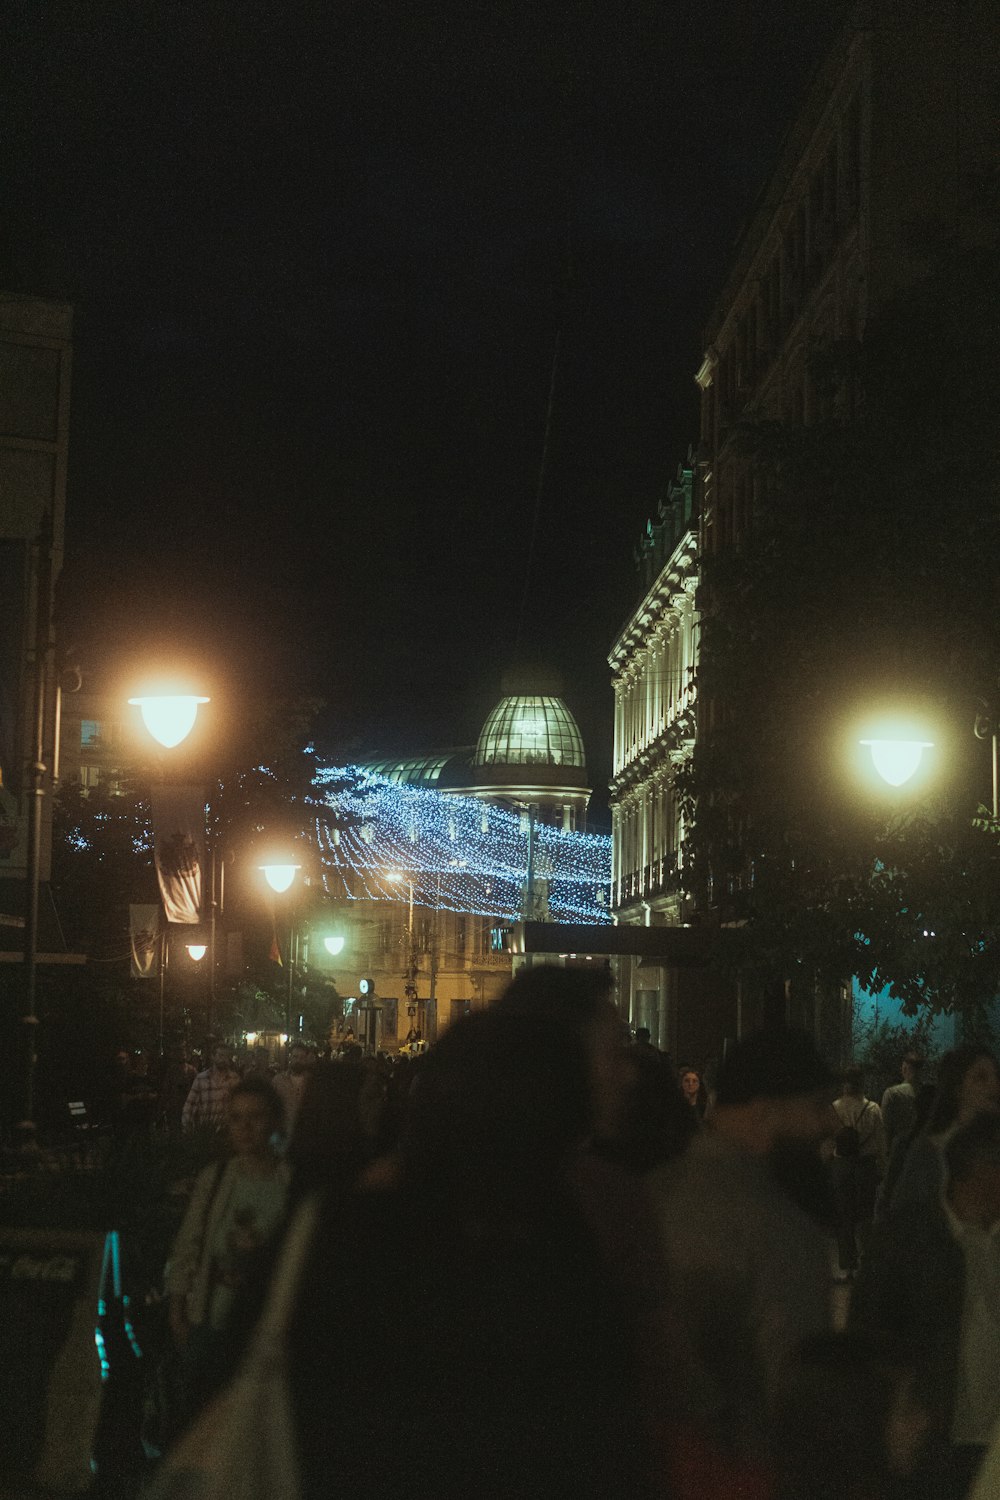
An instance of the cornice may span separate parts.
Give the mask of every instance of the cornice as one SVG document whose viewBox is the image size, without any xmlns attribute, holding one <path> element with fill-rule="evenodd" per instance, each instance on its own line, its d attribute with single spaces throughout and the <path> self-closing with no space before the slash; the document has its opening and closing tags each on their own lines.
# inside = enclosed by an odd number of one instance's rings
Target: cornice
<svg viewBox="0 0 1000 1500">
<path fill-rule="evenodd" d="M 618 673 L 626 670 L 625 664 L 636 652 L 647 649 L 649 638 L 669 619 L 679 624 L 680 618 L 677 602 L 692 599 L 699 569 L 697 529 L 692 527 L 681 539 L 669 559 L 617 638 L 608 657 L 609 666 Z"/>
</svg>

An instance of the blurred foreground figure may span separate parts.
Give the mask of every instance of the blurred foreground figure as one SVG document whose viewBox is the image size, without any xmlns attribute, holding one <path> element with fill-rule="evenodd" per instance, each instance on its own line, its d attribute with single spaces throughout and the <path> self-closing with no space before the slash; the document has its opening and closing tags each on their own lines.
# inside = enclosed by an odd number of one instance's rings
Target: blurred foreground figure
<svg viewBox="0 0 1000 1500">
<path fill-rule="evenodd" d="M 599 1060 L 591 1042 L 612 1024 L 604 1008 L 574 1032 L 514 1005 L 458 1021 L 426 1056 L 412 1094 L 400 1149 L 355 1191 L 327 1194 L 316 1239 L 298 1294 L 290 1341 L 290 1365 L 303 1468 L 303 1499 L 389 1500 L 426 1494 L 440 1500 L 641 1499 L 650 1493 L 650 1453 L 641 1421 L 634 1332 L 623 1295 L 572 1184 L 572 1160 L 595 1127 L 597 1107 L 612 1108 L 613 1059 Z"/>
<path fill-rule="evenodd" d="M 914 1356 L 921 1391 L 934 1412 L 942 1458 L 940 1478 L 935 1493 L 945 1500 L 965 1494 L 1000 1417 L 1000 1115 L 982 1112 L 951 1136 L 943 1152 L 948 1185 L 936 1202 L 911 1203 L 891 1212 L 877 1227 L 854 1288 L 849 1315 L 852 1327 L 905 1341 Z"/>
<path fill-rule="evenodd" d="M 677 1437 L 678 1482 L 684 1494 L 738 1492 L 742 1497 L 768 1493 L 770 1426 L 783 1362 L 803 1339 L 828 1329 L 830 1314 L 830 1262 L 827 1236 L 792 1196 L 808 1202 L 811 1173 L 822 1172 L 817 1146 L 834 1128 L 831 1075 L 806 1034 L 779 1027 L 737 1043 L 720 1066 L 712 1124 L 694 1138 L 684 1155 L 652 1179 L 667 1253 L 672 1313 L 678 1324 L 675 1400 L 682 1415 Z"/>
<path fill-rule="evenodd" d="M 890 1210 L 912 1203 L 937 1205 L 946 1184 L 945 1152 L 948 1141 L 955 1132 L 980 1114 L 996 1114 L 1000 1109 L 1000 1072 L 995 1058 L 989 1048 L 973 1043 L 963 1043 L 944 1056 L 939 1067 L 937 1090 L 926 1125 L 910 1146 L 888 1205 Z"/>
<path fill-rule="evenodd" d="M 901 1346 L 851 1334 L 822 1334 L 804 1342 L 785 1365 L 775 1409 L 773 1450 L 777 1481 L 777 1500 L 931 1500 L 931 1493 L 917 1477 L 931 1420 L 929 1408 L 918 1395 L 912 1356 Z"/>
</svg>

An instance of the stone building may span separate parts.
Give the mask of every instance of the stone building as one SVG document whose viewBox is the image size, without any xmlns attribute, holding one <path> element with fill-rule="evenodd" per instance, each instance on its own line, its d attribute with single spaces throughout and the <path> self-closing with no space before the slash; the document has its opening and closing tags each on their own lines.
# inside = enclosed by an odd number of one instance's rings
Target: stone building
<svg viewBox="0 0 1000 1500">
<path fill-rule="evenodd" d="M 609 654 L 616 702 L 612 791 L 612 908 L 618 925 L 686 927 L 695 913 L 681 888 L 684 829 L 677 775 L 689 762 L 695 743 L 699 617 L 697 604 L 699 507 L 695 458 L 690 454 L 658 507 L 658 520 L 649 522 L 636 555 L 643 593 Z M 681 971 L 665 958 L 618 958 L 619 1004 L 633 1027 L 648 1027 L 654 1044 L 700 1064 L 712 1052 L 720 1022 L 711 984 L 703 965 Z"/>
</svg>

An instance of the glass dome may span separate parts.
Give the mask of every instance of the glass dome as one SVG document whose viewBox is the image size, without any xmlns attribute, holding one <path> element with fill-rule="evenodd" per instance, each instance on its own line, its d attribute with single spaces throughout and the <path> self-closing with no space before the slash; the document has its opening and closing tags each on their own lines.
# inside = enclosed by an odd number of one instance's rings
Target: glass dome
<svg viewBox="0 0 1000 1500">
<path fill-rule="evenodd" d="M 477 766 L 504 765 L 545 765 L 583 768 L 585 764 L 584 746 L 578 726 L 562 699 L 554 696 L 517 695 L 504 697 L 488 716 L 479 737 L 473 762 Z"/>
</svg>

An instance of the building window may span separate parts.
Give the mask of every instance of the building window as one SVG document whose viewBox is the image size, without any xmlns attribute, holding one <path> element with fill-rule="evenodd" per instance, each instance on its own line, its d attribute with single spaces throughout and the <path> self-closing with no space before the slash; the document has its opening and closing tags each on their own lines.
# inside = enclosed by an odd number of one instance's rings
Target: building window
<svg viewBox="0 0 1000 1500">
<path fill-rule="evenodd" d="M 87 720 L 82 720 L 80 741 L 81 747 L 95 745 L 102 738 L 102 726 L 99 721 Z"/>
</svg>

